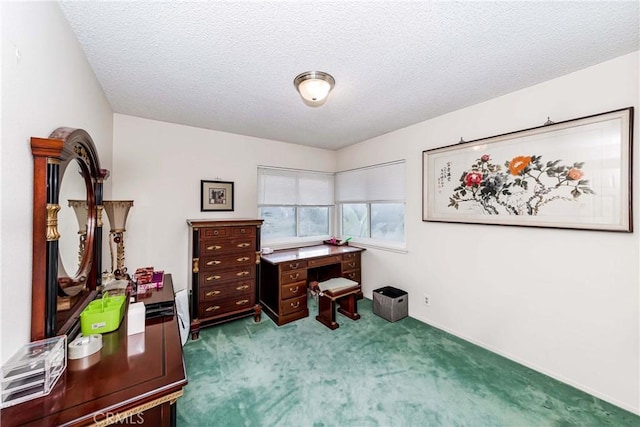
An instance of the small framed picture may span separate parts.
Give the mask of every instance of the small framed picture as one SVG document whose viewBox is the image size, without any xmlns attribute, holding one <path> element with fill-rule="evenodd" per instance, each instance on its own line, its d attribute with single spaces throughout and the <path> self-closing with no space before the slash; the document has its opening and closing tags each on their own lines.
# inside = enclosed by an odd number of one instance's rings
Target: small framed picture
<svg viewBox="0 0 640 427">
<path fill-rule="evenodd" d="M 234 183 L 226 181 L 209 181 L 201 180 L 201 211 L 234 211 Z"/>
</svg>

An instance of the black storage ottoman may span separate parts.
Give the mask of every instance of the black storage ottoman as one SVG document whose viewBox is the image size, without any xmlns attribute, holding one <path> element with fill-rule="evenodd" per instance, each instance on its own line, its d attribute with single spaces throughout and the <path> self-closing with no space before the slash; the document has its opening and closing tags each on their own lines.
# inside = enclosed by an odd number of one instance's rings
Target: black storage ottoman
<svg viewBox="0 0 640 427">
<path fill-rule="evenodd" d="M 385 319 L 390 322 L 394 322 L 408 316 L 408 292 L 390 286 L 386 286 L 373 291 L 373 313 Z"/>
</svg>

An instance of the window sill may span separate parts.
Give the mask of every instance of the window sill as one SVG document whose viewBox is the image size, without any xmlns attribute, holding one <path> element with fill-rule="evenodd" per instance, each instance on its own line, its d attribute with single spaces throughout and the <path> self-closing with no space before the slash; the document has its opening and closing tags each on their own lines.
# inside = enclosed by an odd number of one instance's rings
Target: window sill
<svg viewBox="0 0 640 427">
<path fill-rule="evenodd" d="M 314 236 L 309 238 L 297 238 L 281 239 L 266 241 L 261 241 L 261 247 L 263 248 L 267 247 L 275 250 L 280 249 L 284 249 L 298 247 L 318 245 L 322 244 L 324 240 L 329 239 L 329 236 Z"/>
<path fill-rule="evenodd" d="M 372 240 L 360 240 L 352 239 L 349 243 L 354 246 L 375 249 L 404 254 L 408 253 L 408 251 L 404 245 L 398 245 L 390 244 L 385 242 Z"/>
</svg>

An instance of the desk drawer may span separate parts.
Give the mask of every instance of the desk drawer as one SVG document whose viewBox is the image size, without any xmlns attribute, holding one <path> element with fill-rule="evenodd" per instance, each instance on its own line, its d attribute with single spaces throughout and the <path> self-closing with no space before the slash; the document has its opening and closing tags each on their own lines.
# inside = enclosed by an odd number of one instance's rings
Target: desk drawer
<svg viewBox="0 0 640 427">
<path fill-rule="evenodd" d="M 227 280 L 240 279 L 249 279 L 255 277 L 255 264 L 251 266 L 243 268 L 217 272 L 204 272 L 199 274 L 199 286 L 206 286 L 215 283 L 222 282 Z"/>
<path fill-rule="evenodd" d="M 214 301 L 201 303 L 199 306 L 199 317 L 203 318 L 220 315 L 252 307 L 255 303 L 254 295 L 243 295 L 232 298 L 215 302 Z"/>
<path fill-rule="evenodd" d="M 280 265 L 280 271 L 283 272 L 291 270 L 304 269 L 306 269 L 307 265 L 307 261 L 291 261 L 289 262 L 285 262 L 281 264 Z"/>
<path fill-rule="evenodd" d="M 200 303 L 212 301 L 219 301 L 225 299 L 251 295 L 255 292 L 253 279 L 249 280 L 216 284 L 212 286 L 202 286 L 199 290 L 199 299 Z"/>
<path fill-rule="evenodd" d="M 360 268 L 360 260 L 356 258 L 351 260 L 345 261 L 342 262 L 342 270 L 343 272 L 355 270 L 359 270 Z"/>
<path fill-rule="evenodd" d="M 333 255 L 335 256 L 331 256 L 320 258 L 308 260 L 308 267 L 315 267 L 328 265 L 335 264 L 340 264 L 343 258 L 339 255 Z"/>
<path fill-rule="evenodd" d="M 306 268 L 301 270 L 292 270 L 282 273 L 280 279 L 280 284 L 282 285 L 296 282 L 301 281 L 306 281 L 307 277 L 307 272 Z"/>
<path fill-rule="evenodd" d="M 283 285 L 281 287 L 281 299 L 283 300 L 304 295 L 306 295 L 307 286 L 306 281 L 297 282 Z"/>
<path fill-rule="evenodd" d="M 345 261 L 357 259 L 359 260 L 360 258 L 360 252 L 349 252 L 351 253 L 346 253 L 342 255 L 342 259 Z"/>
<path fill-rule="evenodd" d="M 295 298 L 288 299 L 280 302 L 280 315 L 283 316 L 299 311 L 307 309 L 307 298 L 306 294 Z"/>
<path fill-rule="evenodd" d="M 218 255 L 209 255 L 200 258 L 199 265 L 200 271 L 204 273 L 232 268 L 249 267 L 255 264 L 255 252 L 251 251 L 246 253 L 240 253 L 233 255 L 222 255 L 222 253 Z"/>
</svg>

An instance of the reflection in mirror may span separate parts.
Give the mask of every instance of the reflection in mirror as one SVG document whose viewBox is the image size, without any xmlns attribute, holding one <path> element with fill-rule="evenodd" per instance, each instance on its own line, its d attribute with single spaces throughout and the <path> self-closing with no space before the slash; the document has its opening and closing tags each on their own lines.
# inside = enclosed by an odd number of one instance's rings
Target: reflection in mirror
<svg viewBox="0 0 640 427">
<path fill-rule="evenodd" d="M 92 263 L 93 247 L 89 247 L 86 242 L 93 241 L 93 228 L 90 213 L 95 211 L 95 205 L 94 198 L 88 195 L 93 195 L 92 188 L 93 183 L 86 160 L 82 155 L 83 151 L 81 147 L 76 147 L 75 152 L 78 156 L 73 156 L 65 162 L 61 162 L 60 168 L 61 180 L 58 193 L 58 199 L 66 219 L 66 236 L 60 235 L 58 243 L 58 267 L 57 271 L 58 297 L 58 310 L 64 310 L 71 308 L 72 302 L 68 297 L 75 297 L 87 289 L 88 273 Z M 74 226 L 76 215 L 73 209 L 69 208 L 65 200 L 79 200 L 76 195 L 82 195 L 86 202 L 87 210 L 86 215 L 81 214 L 81 218 L 77 219 L 84 226 Z M 76 251 L 71 248 L 75 246 L 79 249 L 77 262 L 68 261 Z M 81 245 L 80 239 L 84 239 L 85 243 Z M 84 184 L 84 192 L 79 188 Z"/>
<path fill-rule="evenodd" d="M 60 234 L 59 245 L 59 255 L 58 278 L 65 277 L 76 277 L 82 260 L 84 244 L 86 237 L 87 211 L 87 197 L 85 180 L 78 162 L 74 160 L 69 165 L 62 178 L 60 186 L 59 203 L 61 208 L 58 214 L 58 226 Z"/>
</svg>

